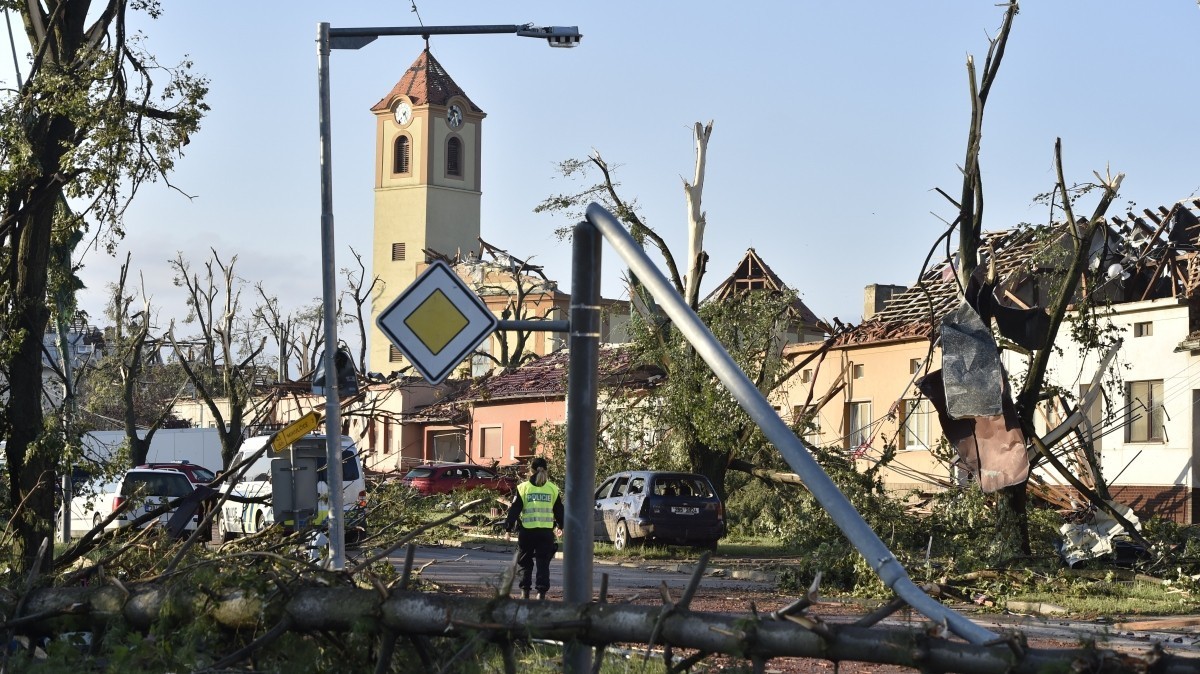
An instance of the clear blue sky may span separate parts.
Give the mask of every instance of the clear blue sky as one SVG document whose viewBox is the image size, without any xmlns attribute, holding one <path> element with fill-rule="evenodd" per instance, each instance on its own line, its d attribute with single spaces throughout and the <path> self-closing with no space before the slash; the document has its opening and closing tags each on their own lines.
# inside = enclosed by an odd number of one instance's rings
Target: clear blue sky
<svg viewBox="0 0 1200 674">
<path fill-rule="evenodd" d="M 484 239 L 541 264 L 568 289 L 570 245 L 551 236 L 565 221 L 531 212 L 546 195 L 573 188 L 555 175 L 555 162 L 597 150 L 619 168 L 623 194 L 640 202 L 643 216 L 683 253 L 686 216 L 680 177 L 692 175 L 692 123 L 715 120 L 704 199 L 709 224 L 706 246 L 712 257 L 704 291 L 723 279 L 750 246 L 821 316 L 858 322 L 865 284 L 911 284 L 927 251 L 953 210 L 932 188 L 957 193 L 969 111 L 965 60 L 972 53 L 981 65 L 1003 13 L 994 0 L 907 2 L 653 2 L 622 0 L 589 3 L 426 0 L 417 4 L 426 25 L 524 23 L 578 25 L 585 36 L 576 50 L 549 49 L 540 41 L 504 36 L 434 37 L 432 52 L 487 115 L 484 134 L 482 231 Z M 242 277 L 263 283 L 293 307 L 320 295 L 318 126 L 315 35 L 320 20 L 339 27 L 417 24 L 408 3 L 253 2 L 222 0 L 167 2 L 162 19 L 136 22 L 163 63 L 188 55 L 211 80 L 210 112 L 173 178 L 192 200 L 158 185 L 145 190 L 128 215 L 126 244 L 165 317 L 180 310 L 165 261 L 180 249 L 199 265 L 211 246 L 226 256 L 237 253 Z M 1200 10 L 1194 0 L 1029 1 L 1022 5 L 986 115 L 982 156 L 987 230 L 1047 219 L 1031 198 L 1053 186 L 1053 140 L 1062 136 L 1068 181 L 1085 181 L 1106 168 L 1127 173 L 1119 206 L 1156 207 L 1200 192 L 1197 76 L 1200 72 Z M 368 110 L 395 83 L 424 46 L 419 38 L 383 38 L 358 52 L 339 51 L 331 55 L 334 195 L 339 267 L 350 262 L 349 245 L 370 256 L 374 122 Z M 116 261 L 94 250 L 86 258 L 84 307 L 97 316 L 104 284 L 115 278 Z M 619 267 L 606 249 L 605 296 L 620 296 Z M 5 57 L 0 79 L 11 83 L 11 65 Z"/>
</svg>

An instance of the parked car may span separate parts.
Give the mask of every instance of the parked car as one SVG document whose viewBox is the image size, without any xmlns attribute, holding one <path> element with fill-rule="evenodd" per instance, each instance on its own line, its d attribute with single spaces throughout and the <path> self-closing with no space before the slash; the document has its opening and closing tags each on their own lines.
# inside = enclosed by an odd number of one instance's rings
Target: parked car
<svg viewBox="0 0 1200 674">
<path fill-rule="evenodd" d="M 652 542 L 688 545 L 715 550 L 718 541 L 725 533 L 724 506 L 707 478 L 700 474 L 654 471 L 627 471 L 605 478 L 595 493 L 594 526 L 594 540 L 612 543 L 615 548 L 622 550 L 633 543 Z"/>
<path fill-rule="evenodd" d="M 101 523 L 113 510 L 113 501 L 119 493 L 121 483 L 120 479 L 107 479 L 94 475 L 82 468 L 76 466 L 73 470 L 70 507 L 71 520 L 70 525 L 70 533 L 72 537 L 80 538 Z"/>
<path fill-rule="evenodd" d="M 180 461 L 160 462 L 152 462 L 138 466 L 138 468 L 142 468 L 168 470 L 174 470 L 183 473 L 193 485 L 205 485 L 216 478 L 216 474 L 211 470 L 196 463 L 185 460 Z"/>
<path fill-rule="evenodd" d="M 501 474 L 482 466 L 466 463 L 440 463 L 417 466 L 413 468 L 400 479 L 402 483 L 423 495 L 445 494 L 457 490 L 464 490 L 482 487 L 496 491 L 501 494 L 512 494 L 518 482 L 515 478 Z"/>
<path fill-rule="evenodd" d="M 195 490 L 195 486 L 185 473 L 174 469 L 139 468 L 128 470 L 121 480 L 117 495 L 112 500 L 112 510 L 118 509 L 127 501 L 134 501 L 115 521 L 117 527 L 128 526 L 132 521 L 157 508 L 170 500 L 190 496 Z M 201 503 L 196 499 L 160 515 L 158 521 L 175 536 L 195 529 L 201 517 Z"/>
</svg>

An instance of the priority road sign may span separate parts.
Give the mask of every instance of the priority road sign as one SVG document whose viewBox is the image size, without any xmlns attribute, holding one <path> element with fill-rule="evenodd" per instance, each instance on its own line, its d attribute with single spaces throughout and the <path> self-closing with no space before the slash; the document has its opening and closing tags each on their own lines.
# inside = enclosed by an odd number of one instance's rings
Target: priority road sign
<svg viewBox="0 0 1200 674">
<path fill-rule="evenodd" d="M 481 343 L 497 328 L 498 321 L 479 297 L 453 271 L 445 262 L 439 260 L 434 262 L 389 306 L 377 318 L 377 326 L 431 384 L 440 383 Z"/>
</svg>

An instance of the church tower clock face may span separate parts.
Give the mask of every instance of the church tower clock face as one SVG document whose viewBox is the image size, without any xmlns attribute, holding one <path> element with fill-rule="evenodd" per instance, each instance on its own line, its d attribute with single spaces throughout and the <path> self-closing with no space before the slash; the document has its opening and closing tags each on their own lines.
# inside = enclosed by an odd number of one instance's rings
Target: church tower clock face
<svg viewBox="0 0 1200 674">
<path fill-rule="evenodd" d="M 456 104 L 451 104 L 447 110 L 447 122 L 449 126 L 456 129 L 462 125 L 463 121 L 463 114 L 461 108 Z"/>
<path fill-rule="evenodd" d="M 412 118 L 412 109 L 409 103 L 405 101 L 402 101 L 394 107 L 394 114 L 397 124 L 404 126 L 408 124 Z"/>
</svg>

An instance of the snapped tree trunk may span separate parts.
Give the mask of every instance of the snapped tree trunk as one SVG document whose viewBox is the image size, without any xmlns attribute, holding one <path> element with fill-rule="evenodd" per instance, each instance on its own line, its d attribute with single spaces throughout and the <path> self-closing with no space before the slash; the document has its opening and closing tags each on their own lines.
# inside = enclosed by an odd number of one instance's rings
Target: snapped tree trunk
<svg viewBox="0 0 1200 674">
<path fill-rule="evenodd" d="M 1156 650 L 1142 656 L 1087 645 L 1066 649 L 1029 649 L 1019 637 L 981 646 L 940 638 L 920 630 L 824 623 L 812 616 L 773 614 L 737 615 L 695 612 L 668 602 L 661 606 L 602 603 L 573 604 L 342 587 L 293 584 L 287 592 L 257 594 L 246 590 L 216 598 L 199 591 L 186 594 L 159 584 L 35 590 L 28 596 L 20 626 L 25 630 L 54 631 L 88 629 L 89 624 L 111 624 L 119 619 L 142 631 L 162 622 L 164 608 L 170 605 L 170 621 L 193 621 L 201 611 L 226 630 L 263 630 L 263 616 L 275 616 L 277 632 L 372 632 L 395 637 L 471 637 L 482 633 L 489 641 L 502 645 L 520 639 L 579 640 L 592 646 L 638 643 L 734 655 L 759 662 L 782 656 L 893 664 L 933 672 L 962 672 L 993 674 L 1037 674 L 1048 671 L 1091 671 L 1112 674 L 1136 673 L 1180 674 L 1196 672 L 1196 660 Z M 14 606 L 6 605 L 5 615 L 13 615 Z"/>
</svg>

